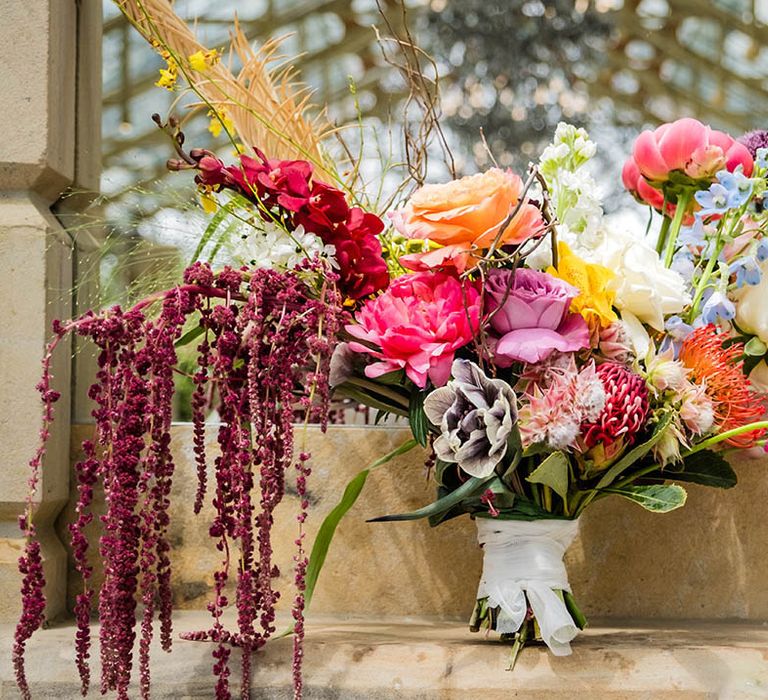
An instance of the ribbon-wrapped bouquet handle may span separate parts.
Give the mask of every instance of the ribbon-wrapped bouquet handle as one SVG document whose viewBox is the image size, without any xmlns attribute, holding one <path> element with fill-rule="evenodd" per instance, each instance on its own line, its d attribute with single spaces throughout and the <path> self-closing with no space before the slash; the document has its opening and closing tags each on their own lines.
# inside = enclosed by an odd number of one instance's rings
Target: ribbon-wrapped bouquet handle
<svg viewBox="0 0 768 700">
<path fill-rule="evenodd" d="M 489 627 L 504 635 L 520 634 L 531 621 L 535 620 L 541 638 L 556 657 L 571 654 L 570 642 L 578 633 L 582 625 L 571 615 L 565 597 L 571 590 L 563 558 L 567 549 L 576 537 L 579 527 L 578 520 L 546 519 L 529 521 L 477 518 L 478 542 L 484 551 L 483 570 L 478 589 L 478 601 L 473 618 L 473 629 L 479 629 L 481 619 L 485 620 Z"/>
</svg>

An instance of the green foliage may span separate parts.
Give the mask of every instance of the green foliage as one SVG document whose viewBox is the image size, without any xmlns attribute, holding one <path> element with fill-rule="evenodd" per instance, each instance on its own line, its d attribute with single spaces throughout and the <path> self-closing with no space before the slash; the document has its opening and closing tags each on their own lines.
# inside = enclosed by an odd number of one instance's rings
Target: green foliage
<svg viewBox="0 0 768 700">
<path fill-rule="evenodd" d="M 735 486 L 738 480 L 735 472 L 727 461 L 718 453 L 708 450 L 703 450 L 685 458 L 680 465 L 673 465 L 650 475 L 662 478 L 673 478 L 677 481 L 684 481 L 710 487 L 727 489 Z"/>
<path fill-rule="evenodd" d="M 596 489 L 602 489 L 608 486 L 621 474 L 630 467 L 644 458 L 661 438 L 666 430 L 672 422 L 674 416 L 670 411 L 662 414 L 652 433 L 651 437 L 647 441 L 636 446 L 630 450 L 605 473 L 598 482 Z"/>
<path fill-rule="evenodd" d="M 410 521 L 444 514 L 467 498 L 483 492 L 492 480 L 498 477 L 491 476 L 484 478 L 472 477 L 457 488 L 447 493 L 434 502 L 414 511 L 407 513 L 385 515 L 371 519 L 367 522 Z"/>
<path fill-rule="evenodd" d="M 393 459 L 413 449 L 417 444 L 415 440 L 409 439 L 401 445 L 372 463 L 354 477 L 347 485 L 339 502 L 324 519 L 319 529 L 312 548 L 306 573 L 304 598 L 305 602 L 305 608 L 308 609 L 321 571 L 337 528 L 343 518 L 356 502 L 360 495 L 371 471 L 388 463 Z M 284 636 L 293 632 L 293 624 L 288 629 L 278 636 Z"/>
<path fill-rule="evenodd" d="M 647 510 L 658 513 L 666 513 L 683 506 L 687 497 L 686 491 L 680 486 L 676 484 L 655 484 L 651 485 L 628 486 L 604 489 L 606 493 L 619 495 L 640 505 Z"/>
<path fill-rule="evenodd" d="M 545 459 L 541 463 L 526 479 L 530 483 L 542 484 L 549 487 L 562 498 L 565 499 L 567 495 L 569 483 L 569 459 L 563 452 L 558 451 L 551 454 Z"/>
<path fill-rule="evenodd" d="M 426 396 L 426 392 L 422 391 L 413 391 L 410 396 L 408 417 L 411 430 L 414 437 L 420 445 L 426 446 L 428 441 L 429 426 L 429 422 L 423 408 Z"/>
</svg>

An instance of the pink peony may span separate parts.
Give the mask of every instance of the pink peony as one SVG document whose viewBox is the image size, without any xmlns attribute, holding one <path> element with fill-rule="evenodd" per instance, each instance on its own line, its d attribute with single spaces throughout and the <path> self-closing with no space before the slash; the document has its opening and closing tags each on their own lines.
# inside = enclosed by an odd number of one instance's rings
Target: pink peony
<svg viewBox="0 0 768 700">
<path fill-rule="evenodd" d="M 489 275 L 486 286 L 489 310 L 492 314 L 490 322 L 495 363 L 502 367 L 508 367 L 515 361 L 533 363 L 545 360 L 555 351 L 566 352 L 575 351 L 589 346 L 590 335 L 588 327 L 581 315 L 569 312 L 570 303 L 580 293 L 577 288 L 544 272 L 522 268 L 515 271 L 507 270 L 493 270 Z"/>
<path fill-rule="evenodd" d="M 714 130 L 695 119 L 683 118 L 674 122 L 663 124 L 653 131 L 646 130 L 639 135 L 634 145 L 632 155 L 625 164 L 622 173 L 622 179 L 625 186 L 635 197 L 657 209 L 661 209 L 663 201 L 662 187 L 673 178 L 679 185 L 681 179 L 700 180 L 713 178 L 718 171 L 725 169 L 732 172 L 740 165 L 746 177 L 752 174 L 754 160 L 748 149 L 724 132 Z M 678 173 L 678 177 L 673 177 L 672 173 Z"/>
<path fill-rule="evenodd" d="M 349 334 L 365 343 L 351 342 L 349 348 L 356 352 L 366 353 L 381 360 L 365 367 L 366 376 L 373 378 L 404 368 L 408 377 L 420 388 L 425 388 L 428 377 L 436 387 L 445 385 L 449 378 L 455 351 L 470 342 L 479 328 L 480 294 L 474 285 L 466 284 L 462 293 L 462 284 L 453 276 L 439 272 L 421 272 L 405 275 L 394 280 L 383 294 L 365 303 L 355 316 L 356 323 L 345 326 Z M 366 344 L 373 345 L 381 349 L 373 349 Z"/>
</svg>

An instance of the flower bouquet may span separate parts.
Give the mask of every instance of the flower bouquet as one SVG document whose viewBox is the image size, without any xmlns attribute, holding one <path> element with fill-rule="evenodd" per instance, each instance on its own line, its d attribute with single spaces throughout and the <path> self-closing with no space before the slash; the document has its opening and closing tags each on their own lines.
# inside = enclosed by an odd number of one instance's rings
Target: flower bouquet
<svg viewBox="0 0 768 700">
<path fill-rule="evenodd" d="M 562 557 L 578 532 L 579 517 L 590 504 L 608 496 L 620 496 L 656 513 L 668 512 L 686 503 L 685 482 L 729 489 L 737 480 L 725 457 L 729 450 L 766 445 L 764 358 L 766 352 L 765 271 L 768 258 L 768 217 L 764 205 L 768 167 L 768 138 L 753 134 L 740 142 L 691 118 L 641 133 L 623 170 L 623 182 L 636 199 L 659 213 L 656 236 L 630 233 L 605 216 L 588 165 L 596 150 L 585 131 L 562 123 L 538 163 L 531 165 L 527 180 L 498 168 L 443 184 L 424 185 L 389 216 L 393 227 L 389 249 L 403 252 L 390 265 L 392 278 L 386 291 L 364 302 L 345 329 L 350 339 L 334 353 L 332 379 L 338 389 L 384 412 L 407 416 L 415 442 L 428 447 L 438 499 L 414 512 L 381 516 L 376 522 L 427 518 L 433 526 L 467 513 L 475 520 L 485 561 L 469 629 L 495 630 L 513 643 L 512 664 L 524 644 L 541 639 L 556 656 L 570 653 L 569 643 L 587 623 L 571 592 Z"/>
<path fill-rule="evenodd" d="M 418 148 L 400 185 L 386 202 L 367 196 L 359 161 L 347 144 L 337 158 L 323 145 L 338 131 L 309 110 L 306 94 L 275 61 L 275 41 L 255 51 L 235 26 L 228 68 L 217 50 L 203 46 L 166 0 L 118 0 L 129 21 L 167 61 L 157 85 L 174 91 L 185 84 L 238 155 L 187 147 L 178 119 L 154 117 L 177 151 L 168 167 L 193 173 L 208 221 L 184 274 L 172 288 L 155 291 L 131 307 L 114 306 L 55 323 L 39 386 L 43 409 L 40 443 L 31 458 L 29 496 L 20 523 L 26 545 L 19 561 L 23 610 L 14 636 L 13 661 L 22 698 L 32 697 L 25 669 L 25 647 L 45 618 L 45 565 L 34 505 L 58 394 L 50 358 L 73 333 L 93 342 L 98 366 L 91 388 L 93 431 L 72 474 L 77 483 L 76 519 L 70 526 L 72 556 L 83 585 L 75 600 L 75 659 L 85 695 L 90 685 L 91 612 L 99 610 L 101 690 L 129 698 L 136 641 L 140 698 L 150 698 L 150 647 L 156 631 L 166 652 L 173 642 L 169 510 L 174 463 L 170 445 L 176 375 L 189 381 L 198 487 L 192 508 L 210 517 L 203 523 L 221 560 L 212 576 L 209 628 L 183 634 L 186 639 L 211 643 L 215 698 L 231 698 L 233 651 L 240 652 L 240 697 L 249 698 L 253 654 L 275 637 L 278 599 L 290 595 L 294 698 L 302 698 L 304 615 L 336 525 L 362 490 L 368 469 L 356 477 L 321 527 L 309 557 L 306 550 L 307 485 L 312 463 L 295 425 L 328 421 L 331 390 L 408 421 L 414 438 L 375 463 L 379 465 L 417 444 L 428 447 L 438 498 L 416 512 L 383 516 L 377 520 L 428 519 L 433 526 L 464 513 L 474 518 L 486 557 L 470 628 L 496 630 L 520 647 L 538 638 L 562 655 L 585 621 L 570 591 L 562 556 L 577 533 L 579 515 L 594 501 L 616 494 L 658 513 L 684 505 L 684 482 L 729 488 L 737 482 L 724 451 L 765 445 L 768 426 L 758 382 L 766 371 L 768 325 L 760 297 L 765 294 L 767 135 L 754 133 L 740 142 L 689 119 L 641 134 L 623 173 L 624 183 L 640 202 L 659 212 L 656 238 L 630 233 L 605 217 L 587 166 L 596 149 L 583 130 L 564 125 L 525 179 L 499 168 L 443 184 L 423 185 L 429 135 L 436 127 L 436 86 L 420 77 L 409 99 L 423 104 L 424 123 L 406 138 L 406 148 Z M 290 479 L 297 499 L 295 568 L 289 586 L 281 586 L 273 555 L 272 526 Z M 95 489 L 103 489 L 106 503 L 97 549 L 89 546 Z M 217 410 L 216 457 L 206 455 L 206 416 Z M 398 39 L 399 48 L 421 58 L 413 43 Z M 181 369 L 183 352 L 191 352 L 193 371 Z M 419 187 L 406 198 L 400 196 L 414 181 Z M 103 582 L 93 574 L 97 562 L 103 566 Z"/>
</svg>

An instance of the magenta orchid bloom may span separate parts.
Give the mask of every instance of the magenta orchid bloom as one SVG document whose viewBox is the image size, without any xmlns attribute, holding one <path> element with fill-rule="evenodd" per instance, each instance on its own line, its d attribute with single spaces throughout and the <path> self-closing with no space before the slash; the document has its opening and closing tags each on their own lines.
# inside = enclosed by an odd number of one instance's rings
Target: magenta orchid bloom
<svg viewBox="0 0 768 700">
<path fill-rule="evenodd" d="M 401 369 L 419 388 L 424 388 L 429 378 L 435 386 L 444 386 L 448 381 L 455 351 L 472 341 L 479 328 L 480 308 L 480 294 L 475 286 L 468 283 L 462 284 L 456 277 L 442 272 L 419 272 L 398 277 L 383 294 L 365 303 L 355 316 L 356 323 L 345 326 L 350 335 L 365 343 L 351 342 L 349 346 L 354 352 L 366 353 L 381 360 L 365 367 L 366 376 L 373 378 Z"/>
<path fill-rule="evenodd" d="M 521 268 L 513 272 L 509 270 L 494 270 L 490 273 L 486 283 L 489 310 L 492 314 L 490 323 L 494 348 L 494 360 L 499 367 L 508 367 L 515 361 L 534 363 L 544 360 L 555 351 L 572 352 L 589 346 L 590 335 L 588 327 L 581 315 L 569 312 L 571 301 L 580 293 L 577 288 L 544 272 Z"/>
</svg>

